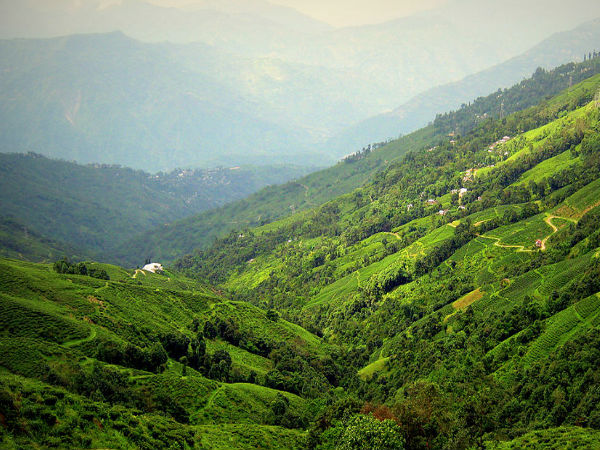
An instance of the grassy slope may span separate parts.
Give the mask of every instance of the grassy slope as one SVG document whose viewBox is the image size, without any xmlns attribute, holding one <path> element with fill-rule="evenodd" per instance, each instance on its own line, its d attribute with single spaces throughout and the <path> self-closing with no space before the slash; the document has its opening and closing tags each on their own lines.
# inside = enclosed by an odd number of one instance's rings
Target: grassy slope
<svg viewBox="0 0 600 450">
<path fill-rule="evenodd" d="M 192 318 L 210 317 L 214 313 L 243 323 L 245 316 L 252 317 L 251 325 L 254 335 L 269 341 L 293 340 L 308 351 L 321 350 L 319 339 L 299 327 L 280 320 L 275 323 L 264 318 L 264 312 L 253 306 L 225 301 L 202 285 L 168 272 L 162 275 L 124 270 L 115 266 L 95 264 L 110 273 L 111 281 L 106 281 L 75 275 L 60 275 L 53 272 L 50 266 L 2 259 L 0 263 L 0 347 L 1 385 L 13 395 L 23 395 L 35 410 L 36 398 L 46 398 L 48 392 L 61 392 L 60 397 L 70 398 L 70 409 L 81 414 L 86 410 L 106 410 L 115 407 L 108 404 L 95 402 L 74 393 L 68 393 L 53 380 L 69 377 L 68 373 L 85 373 L 93 366 L 96 356 L 95 350 L 99 343 L 133 343 L 143 346 L 152 334 L 177 330 L 189 335 Z M 181 377 L 182 365 L 170 359 L 166 371 L 157 374 L 116 366 L 117 370 L 126 375 L 134 385 L 155 395 L 166 395 L 190 415 L 190 425 L 182 425 L 168 418 L 166 427 L 173 433 L 177 430 L 194 435 L 193 441 L 198 448 L 251 448 L 258 445 L 267 448 L 291 448 L 301 441 L 302 432 L 269 426 L 270 406 L 279 392 L 259 385 L 238 383 L 228 384 L 209 380 L 189 367 L 187 376 Z M 106 426 L 104 433 L 95 433 L 93 417 L 83 420 L 81 426 L 87 438 L 111 448 L 124 448 L 134 442 L 109 415 L 100 417 L 97 412 L 91 414 Z M 218 341 L 208 341 L 209 353 L 223 347 L 229 350 L 234 366 L 264 374 L 273 365 L 270 360 Z M 290 393 L 282 393 L 289 399 L 290 411 L 298 415 L 306 414 L 307 401 Z M 22 445 L 31 439 L 16 433 L 5 437 L 4 445 Z M 45 407 L 50 414 L 57 414 L 57 420 L 70 422 L 62 408 Z M 148 424 L 155 420 L 149 411 L 138 418 Z M 59 431 L 42 427 L 48 440 Z M 25 421 L 31 427 L 36 427 L 34 420 L 27 417 Z M 129 409 L 122 408 L 120 416 L 130 414 Z M 216 424 L 223 424 L 225 429 L 220 431 Z"/>
<path fill-rule="evenodd" d="M 482 315 L 509 310 L 527 295 L 545 300 L 552 290 L 565 286 L 572 276 L 590 263 L 596 251 L 585 254 L 572 262 L 559 263 L 559 267 L 547 266 L 506 281 L 509 287 L 503 286 L 493 274 L 502 268 L 523 263 L 538 252 L 534 245 L 537 238 L 552 246 L 552 236 L 558 233 L 570 224 L 574 224 L 586 212 L 597 205 L 600 197 L 600 181 L 596 180 L 573 193 L 555 207 L 527 219 L 489 231 L 456 252 L 443 267 L 457 263 L 462 272 L 474 273 L 477 281 L 473 293 L 456 301 L 454 307 L 444 308 L 445 328 L 451 333 L 457 319 L 453 313 L 470 305 Z M 437 225 L 441 218 L 432 215 L 394 229 L 392 233 L 378 233 L 345 248 L 342 255 L 327 263 L 335 276 L 331 283 L 310 292 L 310 300 L 303 306 L 305 315 L 322 307 L 342 313 L 356 300 L 360 287 L 365 285 L 371 277 L 391 266 L 404 263 L 410 266 L 452 235 L 457 223 Z M 327 242 L 324 238 L 306 238 L 289 236 L 294 241 L 278 245 L 273 251 L 262 254 L 244 268 L 233 271 L 224 286 L 233 292 L 257 288 L 266 280 L 284 273 L 286 262 L 279 255 L 295 250 L 309 256 Z M 510 156 L 494 168 L 478 171 L 477 177 L 492 173 L 506 163 L 528 156 L 530 143 L 535 149 L 552 137 L 570 128 L 596 108 L 594 104 L 588 104 L 536 129 L 515 137 L 501 149 Z M 576 313 L 578 305 L 546 320 L 546 331 L 533 342 L 525 356 L 525 364 L 543 357 L 575 335 L 594 325 L 595 309 L 589 320 Z M 513 186 L 542 181 L 567 168 L 578 168 L 581 164 L 580 158 L 568 150 L 556 156 L 543 161 L 521 175 Z M 422 237 L 398 252 L 382 259 L 377 257 L 382 250 L 381 240 L 392 240 L 398 235 L 420 226 L 430 230 Z M 430 295 L 427 286 L 429 275 L 398 288 L 384 297 L 407 303 L 418 300 L 419 295 Z M 363 376 L 387 368 L 380 356 L 389 356 L 393 351 L 395 339 L 391 337 L 373 357 L 373 363 L 360 371 Z M 467 219 L 478 225 L 511 210 L 520 211 L 521 205 L 504 205 L 475 213 Z M 551 100 L 548 107 L 568 99 L 572 92 L 597 91 L 600 79 L 594 77 Z M 283 229 L 291 223 L 304 220 L 306 214 L 300 213 L 253 230 L 257 234 Z M 365 257 L 375 258 L 376 262 L 364 265 L 356 270 L 347 270 L 351 262 Z M 375 326 L 377 313 L 361 326 Z M 335 201 L 343 211 L 346 203 L 343 197 Z M 312 269 L 312 277 L 317 277 L 323 267 Z M 443 205 L 447 202 L 443 196 L 437 200 Z M 572 320 L 570 325 L 560 326 L 565 320 Z"/>
</svg>

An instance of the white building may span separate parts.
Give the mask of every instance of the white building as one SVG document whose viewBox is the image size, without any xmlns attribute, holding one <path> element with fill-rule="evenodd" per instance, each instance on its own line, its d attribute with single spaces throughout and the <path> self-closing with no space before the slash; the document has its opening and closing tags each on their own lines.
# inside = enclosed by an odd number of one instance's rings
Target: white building
<svg viewBox="0 0 600 450">
<path fill-rule="evenodd" d="M 162 272 L 164 271 L 162 264 L 158 263 L 152 263 L 145 265 L 143 268 L 144 271 L 148 271 L 153 273 Z"/>
</svg>

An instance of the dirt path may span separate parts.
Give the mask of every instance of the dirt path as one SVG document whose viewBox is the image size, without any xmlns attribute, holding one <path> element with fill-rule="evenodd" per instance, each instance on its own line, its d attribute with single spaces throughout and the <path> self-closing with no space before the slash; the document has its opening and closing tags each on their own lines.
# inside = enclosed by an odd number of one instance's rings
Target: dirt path
<svg viewBox="0 0 600 450">
<path fill-rule="evenodd" d="M 553 232 L 542 240 L 541 250 L 546 250 L 546 243 L 549 238 L 555 233 L 560 229 L 555 225 L 552 222 L 553 219 L 560 219 L 568 221 L 575 223 L 577 223 L 577 221 L 576 220 L 564 217 L 552 215 L 548 215 L 544 220 L 545 223 L 552 228 Z"/>
<path fill-rule="evenodd" d="M 139 269 L 136 269 L 134 275 L 133 274 L 132 278 L 136 278 L 138 274 L 138 273 L 142 273 L 145 277 L 146 275 L 146 274 L 143 270 Z"/>
<path fill-rule="evenodd" d="M 401 238 L 399 234 L 398 233 L 390 232 L 385 232 L 385 234 L 388 234 L 394 236 L 399 240 L 401 240 Z"/>
<path fill-rule="evenodd" d="M 552 219 L 557 218 L 559 217 L 551 215 L 544 218 L 544 222 L 553 229 L 552 233 L 544 238 L 542 241 L 541 246 L 541 250 L 544 251 L 546 250 L 546 243 L 549 238 L 555 233 L 558 231 L 558 227 L 556 226 L 552 223 Z"/>
<path fill-rule="evenodd" d="M 546 248 L 546 243 L 549 238 L 559 230 L 557 226 L 552 223 L 552 219 L 560 219 L 570 221 L 576 223 L 575 220 L 559 216 L 549 215 L 544 218 L 544 222 L 552 229 L 552 232 L 541 241 L 541 245 L 540 249 L 545 252 Z M 535 250 L 526 249 L 524 245 L 516 245 L 500 244 L 501 238 L 496 237 L 492 236 L 477 235 L 481 238 L 495 240 L 494 245 L 498 247 L 505 248 L 514 248 L 518 252 L 532 252 Z"/>
<path fill-rule="evenodd" d="M 517 252 L 533 252 L 533 250 L 529 249 L 525 249 L 525 245 L 516 245 L 500 244 L 500 242 L 501 238 L 496 237 L 492 236 L 487 236 L 479 235 L 480 238 L 495 240 L 494 246 L 500 247 L 503 248 L 515 248 Z"/>
</svg>

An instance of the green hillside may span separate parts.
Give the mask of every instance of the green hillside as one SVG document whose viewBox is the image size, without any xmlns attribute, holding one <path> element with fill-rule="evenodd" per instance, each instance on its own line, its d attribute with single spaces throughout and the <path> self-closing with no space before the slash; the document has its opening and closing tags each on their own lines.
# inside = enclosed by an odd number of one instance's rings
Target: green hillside
<svg viewBox="0 0 600 450">
<path fill-rule="evenodd" d="M 65 256 L 77 259 L 85 259 L 86 254 L 70 245 L 44 237 L 33 231 L 29 228 L 13 219 L 0 217 L 0 256 L 10 258 L 34 261 L 53 261 Z"/>
<path fill-rule="evenodd" d="M 328 450 L 430 450 L 600 448 L 600 74 L 595 74 L 551 97 L 502 118 L 478 120 L 457 133 L 432 126 L 386 146 L 357 154 L 335 167 L 297 182 L 304 194 L 301 206 L 250 227 L 246 221 L 212 244 L 181 257 L 158 273 L 95 262 L 63 259 L 44 264 L 0 258 L 0 440 L 2 448 L 281 449 Z M 273 212 L 295 195 L 290 184 L 259 193 L 247 203 L 228 206 L 243 218 L 252 202 Z M 162 243 L 171 238 L 170 252 L 194 243 L 187 234 L 164 234 Z M 340 176 L 339 196 L 328 200 L 325 175 Z M 54 243 L 35 237 L 38 252 L 52 251 Z M 439 119 L 455 128 L 457 115 Z M 289 187 L 290 197 L 271 198 Z M 361 177 L 363 186 L 351 190 L 350 186 Z"/>
<path fill-rule="evenodd" d="M 80 275 L 58 274 L 51 266 L 4 259 L 0 261 L 0 382 L 3 420 L 0 437 L 3 448 L 26 448 L 32 446 L 47 446 L 129 448 L 231 448 L 231 441 L 238 448 L 301 448 L 307 424 L 319 407 L 317 397 L 338 384 L 341 371 L 330 355 L 336 353 L 318 337 L 276 316 L 272 317 L 250 304 L 227 301 L 203 285 L 167 271 L 159 274 L 85 262 L 88 271 L 102 269 L 109 275 L 109 280 Z"/>
<path fill-rule="evenodd" d="M 290 166 L 243 167 L 206 170 L 180 169 L 165 173 L 151 174 L 117 166 L 95 165 L 85 166 L 70 162 L 49 159 L 37 154 L 0 154 L 0 220 L 2 220 L 0 254 L 39 261 L 56 259 L 65 254 L 71 256 L 92 255 L 105 260 L 110 260 L 123 241 L 141 232 L 148 233 L 159 224 L 183 218 L 243 197 L 267 185 L 281 183 L 310 172 L 310 168 Z M 132 257 L 131 265 L 136 266 L 153 254 L 146 254 L 139 260 Z M 23 225 L 27 232 L 17 226 L 15 221 Z M 46 241 L 35 243 L 31 239 Z"/>
<path fill-rule="evenodd" d="M 344 194 L 348 193 L 372 180 L 375 174 L 403 158 L 407 153 L 431 148 L 448 141 L 448 133 L 466 133 L 481 124 L 503 115 L 522 110 L 554 95 L 573 83 L 587 79 L 600 71 L 600 58 L 594 58 L 584 63 L 563 65 L 551 71 L 538 70 L 533 76 L 510 88 L 479 98 L 456 111 L 439 115 L 433 124 L 394 141 L 373 144 L 354 154 L 332 167 L 283 185 L 266 188 L 244 199 L 181 221 L 159 227 L 152 236 L 143 235 L 129 240 L 118 260 L 132 264 L 131 256 L 139 258 L 151 253 L 164 260 L 172 260 L 199 247 L 204 248 L 210 245 L 215 237 L 223 237 L 230 231 L 259 226 L 298 211 L 311 209 Z"/>
<path fill-rule="evenodd" d="M 542 103 L 499 120 L 485 121 L 465 135 L 449 136 L 434 147 L 407 153 L 403 160 L 391 164 L 363 187 L 317 207 L 257 228 L 235 232 L 206 248 L 178 260 L 174 268 L 219 286 L 237 298 L 275 309 L 305 327 L 322 334 L 329 342 L 354 351 L 355 369 L 364 382 L 352 387 L 375 417 L 394 419 L 403 428 L 408 448 L 483 448 L 485 441 L 506 441 L 535 429 L 548 429 L 546 434 L 532 434 L 502 445 L 540 447 L 555 434 L 560 443 L 572 438 L 586 449 L 600 446 L 595 431 L 576 428 L 549 430 L 558 426 L 599 428 L 598 394 L 600 319 L 600 75 L 596 75 Z M 328 448 L 339 424 L 317 422 L 311 432 L 315 448 Z"/>
</svg>

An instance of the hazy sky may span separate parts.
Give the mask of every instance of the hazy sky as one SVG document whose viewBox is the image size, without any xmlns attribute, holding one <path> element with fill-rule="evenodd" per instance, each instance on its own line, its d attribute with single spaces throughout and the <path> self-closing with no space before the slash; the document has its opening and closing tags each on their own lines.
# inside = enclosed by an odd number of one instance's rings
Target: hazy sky
<svg viewBox="0 0 600 450">
<path fill-rule="evenodd" d="M 309 16 L 338 27 L 369 24 L 387 21 L 436 6 L 447 2 L 447 0 L 268 0 L 272 3 L 291 7 Z M 153 3 L 168 6 L 185 6 L 199 2 L 198 0 L 148 0 Z"/>
<path fill-rule="evenodd" d="M 369 23 L 377 23 L 404 16 L 444 3 L 445 0 L 329 0 L 272 0 L 271 2 L 291 7 L 320 20 L 336 26 L 361 25 Z"/>
</svg>

